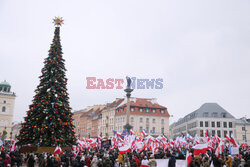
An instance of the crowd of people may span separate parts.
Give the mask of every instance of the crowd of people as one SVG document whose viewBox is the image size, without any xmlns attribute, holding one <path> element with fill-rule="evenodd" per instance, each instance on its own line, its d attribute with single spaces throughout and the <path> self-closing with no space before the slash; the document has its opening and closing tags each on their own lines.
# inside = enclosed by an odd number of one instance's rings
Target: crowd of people
<svg viewBox="0 0 250 167">
<path fill-rule="evenodd" d="M 157 167 L 157 159 L 168 159 L 168 167 L 176 167 L 176 160 L 186 160 L 186 152 L 189 151 L 184 149 L 174 150 L 171 149 L 167 150 L 160 149 L 154 154 L 150 151 L 145 150 L 141 152 L 135 152 L 137 151 L 129 152 L 124 154 L 120 154 L 118 149 L 96 149 L 87 149 L 83 150 L 76 155 L 73 154 L 72 151 L 64 151 L 63 153 L 54 155 L 49 153 L 23 153 L 21 154 L 17 151 L 9 153 L 10 152 L 1 151 L 0 158 L 0 167 L 16 167 L 23 166 L 32 167 L 36 166 L 43 167 L 70 167 L 68 166 L 77 167 L 140 167 Z M 215 167 L 250 167 L 250 151 L 240 151 L 240 154 L 235 156 L 227 155 L 227 153 L 216 156 L 213 151 L 209 151 L 205 154 L 196 155 L 192 155 L 193 149 L 189 150 L 192 159 L 189 164 L 190 167 L 210 167 L 211 165 Z"/>
</svg>

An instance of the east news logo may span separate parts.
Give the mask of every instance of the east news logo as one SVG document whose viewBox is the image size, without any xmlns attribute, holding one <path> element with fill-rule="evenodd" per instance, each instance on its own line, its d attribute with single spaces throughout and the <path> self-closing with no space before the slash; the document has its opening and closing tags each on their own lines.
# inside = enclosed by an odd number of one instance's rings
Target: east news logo
<svg viewBox="0 0 250 167">
<path fill-rule="evenodd" d="M 116 78 L 112 78 L 104 79 L 93 77 L 86 77 L 87 84 L 86 89 L 125 89 L 126 86 L 124 86 L 125 80 L 126 79 L 119 78 L 121 79 Z M 150 79 L 138 79 L 135 77 L 131 77 L 131 88 L 134 89 L 163 89 L 163 80 L 162 78 Z"/>
</svg>

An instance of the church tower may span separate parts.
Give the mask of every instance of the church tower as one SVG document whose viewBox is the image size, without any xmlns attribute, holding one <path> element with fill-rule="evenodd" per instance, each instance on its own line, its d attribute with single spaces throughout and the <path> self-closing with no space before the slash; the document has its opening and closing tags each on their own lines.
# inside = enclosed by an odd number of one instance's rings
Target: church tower
<svg viewBox="0 0 250 167">
<path fill-rule="evenodd" d="M 12 133 L 11 126 L 12 128 L 12 122 L 14 106 L 16 96 L 14 92 L 11 92 L 11 85 L 7 82 L 5 81 L 0 83 L 0 133 L 2 134 L 5 128 L 7 133 L 6 138 L 10 138 Z"/>
</svg>

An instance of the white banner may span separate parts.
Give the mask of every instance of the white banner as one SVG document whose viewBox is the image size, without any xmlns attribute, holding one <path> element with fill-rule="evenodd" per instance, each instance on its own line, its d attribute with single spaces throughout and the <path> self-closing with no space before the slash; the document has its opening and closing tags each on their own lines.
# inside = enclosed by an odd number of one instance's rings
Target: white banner
<svg viewBox="0 0 250 167">
<path fill-rule="evenodd" d="M 157 163 L 157 167 L 168 167 L 168 163 L 169 159 L 156 159 Z M 176 167 L 185 167 L 186 165 L 186 160 L 176 160 Z"/>
<path fill-rule="evenodd" d="M 239 153 L 239 147 L 231 147 L 231 155 L 238 155 Z"/>
</svg>

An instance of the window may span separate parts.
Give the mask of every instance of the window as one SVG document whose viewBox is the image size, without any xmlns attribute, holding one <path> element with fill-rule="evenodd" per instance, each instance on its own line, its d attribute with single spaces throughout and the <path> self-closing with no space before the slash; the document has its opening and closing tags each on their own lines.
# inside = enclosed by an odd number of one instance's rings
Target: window
<svg viewBox="0 0 250 167">
<path fill-rule="evenodd" d="M 152 113 L 155 113 L 157 111 L 154 109 L 152 109 Z"/>
<path fill-rule="evenodd" d="M 161 114 L 164 114 L 165 113 L 163 108 L 162 110 L 161 108 Z"/>
<path fill-rule="evenodd" d="M 211 126 L 214 127 L 215 127 L 215 122 L 211 122 Z"/>
<path fill-rule="evenodd" d="M 146 118 L 146 122 L 149 123 L 149 118 Z"/>
<path fill-rule="evenodd" d="M 155 123 L 155 119 L 153 119 L 152 122 Z"/>
<path fill-rule="evenodd" d="M 146 113 L 150 113 L 149 110 L 149 108 L 146 108 L 145 111 Z"/>
<path fill-rule="evenodd" d="M 203 127 L 203 121 L 200 121 L 200 127 Z"/>
<path fill-rule="evenodd" d="M 161 133 L 164 134 L 164 128 L 161 128 Z"/>
<path fill-rule="evenodd" d="M 140 122 L 143 122 L 143 118 L 140 118 Z"/>
<path fill-rule="evenodd" d="M 143 112 L 143 109 L 141 108 L 139 108 L 139 112 Z"/>
<path fill-rule="evenodd" d="M 228 136 L 227 135 L 227 131 L 224 131 L 224 137 Z"/>
<path fill-rule="evenodd" d="M 212 130 L 212 136 L 215 136 L 215 130 Z"/>
<path fill-rule="evenodd" d="M 208 127 L 208 121 L 205 121 L 205 127 Z"/>
<path fill-rule="evenodd" d="M 224 129 L 225 128 L 227 128 L 227 122 L 223 122 Z"/>
<path fill-rule="evenodd" d="M 226 118 L 226 113 L 222 113 L 222 118 Z"/>
<path fill-rule="evenodd" d="M 6 111 L 6 107 L 4 105 L 2 108 L 2 112 L 5 112 Z"/>
<path fill-rule="evenodd" d="M 203 130 L 200 130 L 200 136 L 203 137 Z"/>
<path fill-rule="evenodd" d="M 233 131 L 229 131 L 229 137 L 232 137 L 233 135 Z"/>
<path fill-rule="evenodd" d="M 242 127 L 242 131 L 245 131 L 245 127 Z"/>
<path fill-rule="evenodd" d="M 232 122 L 229 122 L 229 128 L 232 128 Z"/>
<path fill-rule="evenodd" d="M 216 112 L 215 112 L 211 115 L 214 117 L 218 117 L 218 113 Z"/>
<path fill-rule="evenodd" d="M 217 127 L 220 127 L 220 122 L 217 122 Z"/>
<path fill-rule="evenodd" d="M 131 107 L 130 111 L 131 109 L 131 112 L 134 112 L 134 107 Z"/>
<path fill-rule="evenodd" d="M 134 122 L 134 118 L 132 116 L 131 118 L 131 122 Z"/>
<path fill-rule="evenodd" d="M 164 124 L 164 119 L 163 120 L 162 118 L 161 123 Z"/>
<path fill-rule="evenodd" d="M 4 103 L 6 103 L 5 99 L 3 102 Z"/>
<path fill-rule="evenodd" d="M 208 112 L 206 112 L 202 115 L 205 117 L 208 117 Z"/>
<path fill-rule="evenodd" d="M 148 134 L 149 130 L 149 127 L 146 127 L 146 131 Z"/>
<path fill-rule="evenodd" d="M 242 138 L 245 142 L 246 138 L 246 135 L 242 135 Z"/>
<path fill-rule="evenodd" d="M 155 127 L 152 128 L 152 133 L 155 133 Z"/>
<path fill-rule="evenodd" d="M 220 137 L 221 137 L 221 131 L 219 129 L 217 132 L 217 136 Z"/>
</svg>

